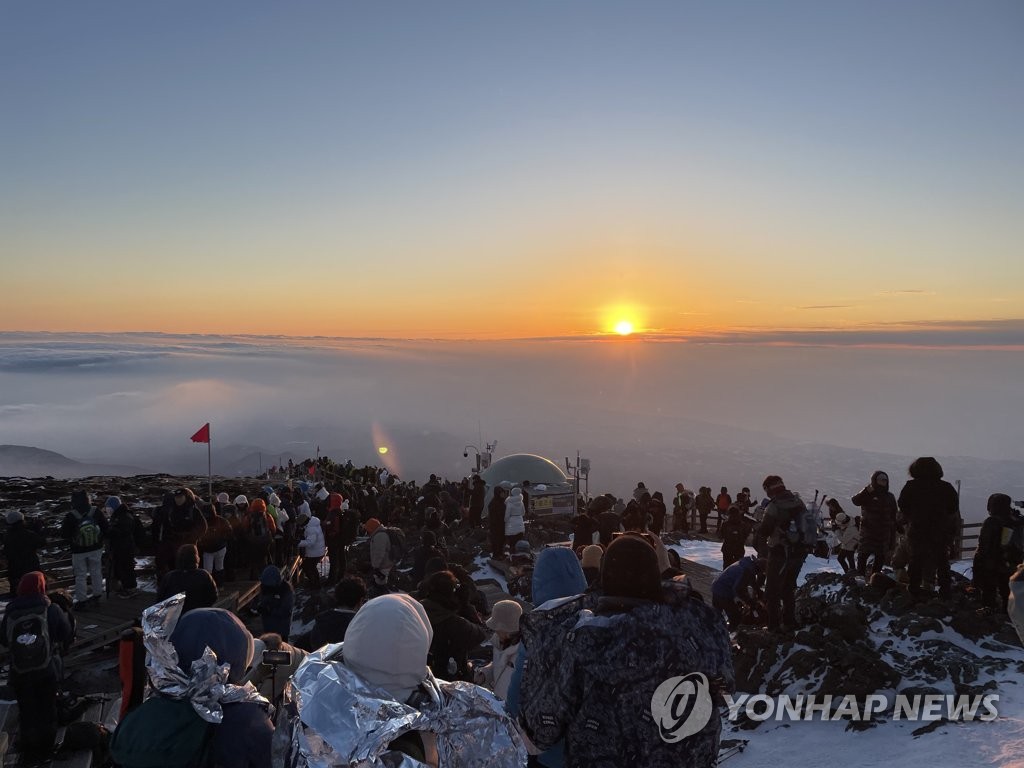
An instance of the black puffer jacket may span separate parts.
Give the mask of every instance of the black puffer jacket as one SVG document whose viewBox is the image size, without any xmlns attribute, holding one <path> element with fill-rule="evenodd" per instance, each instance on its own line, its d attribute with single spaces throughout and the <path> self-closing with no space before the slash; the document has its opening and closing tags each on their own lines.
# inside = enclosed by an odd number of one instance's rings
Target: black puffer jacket
<svg viewBox="0 0 1024 768">
<path fill-rule="evenodd" d="M 897 502 L 895 497 L 889 490 L 887 484 L 883 485 L 878 482 L 879 477 L 886 474 L 882 472 L 874 472 L 870 484 L 853 497 L 851 502 L 861 508 L 861 523 L 860 544 L 864 550 L 890 546 L 894 542 L 897 511 Z"/>
<path fill-rule="evenodd" d="M 899 510 L 910 524 L 909 539 L 919 544 L 932 544 L 941 547 L 950 545 L 955 538 L 960 520 L 959 498 L 954 487 L 942 479 L 942 468 L 934 458 L 926 457 L 915 461 L 910 468 L 911 478 L 902 489 L 898 501 Z"/>
</svg>

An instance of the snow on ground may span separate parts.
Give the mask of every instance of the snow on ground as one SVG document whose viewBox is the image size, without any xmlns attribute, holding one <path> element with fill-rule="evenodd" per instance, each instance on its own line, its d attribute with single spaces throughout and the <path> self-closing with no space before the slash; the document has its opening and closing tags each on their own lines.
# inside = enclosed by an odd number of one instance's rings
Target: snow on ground
<svg viewBox="0 0 1024 768">
<path fill-rule="evenodd" d="M 685 539 L 676 545 L 669 545 L 669 548 L 674 550 L 683 558 L 718 570 L 722 570 L 722 562 L 721 543 L 716 541 L 693 540 Z M 822 572 L 843 573 L 842 569 L 835 557 L 825 560 L 808 555 L 798 580 L 798 584 L 803 584 L 809 574 Z M 755 550 L 748 546 L 746 550 L 746 555 L 756 555 Z"/>
</svg>

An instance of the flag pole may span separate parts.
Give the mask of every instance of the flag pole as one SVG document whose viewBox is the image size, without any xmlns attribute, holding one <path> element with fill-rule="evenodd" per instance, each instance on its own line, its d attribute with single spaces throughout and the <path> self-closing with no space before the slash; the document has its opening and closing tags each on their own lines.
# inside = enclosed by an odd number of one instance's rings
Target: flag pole
<svg viewBox="0 0 1024 768">
<path fill-rule="evenodd" d="M 213 502 L 212 487 L 212 450 L 211 446 L 212 442 L 208 434 L 207 446 L 208 444 L 208 500 L 211 504 Z"/>
</svg>

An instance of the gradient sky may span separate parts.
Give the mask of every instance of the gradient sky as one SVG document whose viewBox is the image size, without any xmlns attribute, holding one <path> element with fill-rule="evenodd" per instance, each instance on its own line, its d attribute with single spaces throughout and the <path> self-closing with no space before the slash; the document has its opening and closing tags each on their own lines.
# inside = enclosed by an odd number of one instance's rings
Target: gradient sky
<svg viewBox="0 0 1024 768">
<path fill-rule="evenodd" d="M 574 335 L 605 331 L 622 316 L 651 331 L 684 334 L 728 328 L 847 328 L 1024 318 L 1024 5 L 1018 2 L 781 2 L 273 3 L 5 2 L 0 10 L 0 255 L 4 286 L 0 330 L 123 331 L 481 338 Z"/>
</svg>

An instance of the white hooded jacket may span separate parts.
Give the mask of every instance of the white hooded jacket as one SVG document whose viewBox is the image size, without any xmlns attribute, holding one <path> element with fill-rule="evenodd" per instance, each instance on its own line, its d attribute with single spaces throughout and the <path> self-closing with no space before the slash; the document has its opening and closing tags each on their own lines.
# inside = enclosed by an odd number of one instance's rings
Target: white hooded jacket
<svg viewBox="0 0 1024 768">
<path fill-rule="evenodd" d="M 318 517 L 311 517 L 306 526 L 304 539 L 300 542 L 299 547 L 304 557 L 317 558 L 323 557 L 326 553 L 326 544 L 320 521 Z"/>
<path fill-rule="evenodd" d="M 523 501 L 521 488 L 517 487 L 512 489 L 510 495 L 505 503 L 505 532 L 506 536 L 512 536 L 525 533 L 525 506 Z"/>
</svg>

